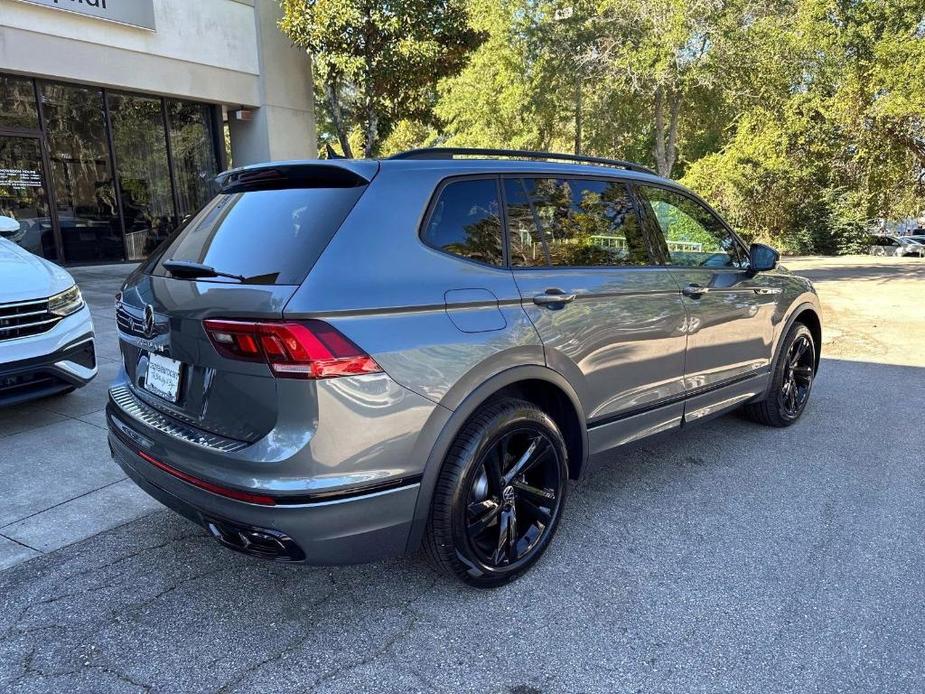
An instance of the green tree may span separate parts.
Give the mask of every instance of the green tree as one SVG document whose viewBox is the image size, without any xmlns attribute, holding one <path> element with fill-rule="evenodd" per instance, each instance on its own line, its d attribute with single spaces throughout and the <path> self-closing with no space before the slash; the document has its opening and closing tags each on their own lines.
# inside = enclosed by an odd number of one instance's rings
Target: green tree
<svg viewBox="0 0 925 694">
<path fill-rule="evenodd" d="M 437 3 L 420 0 L 280 0 L 285 13 L 279 27 L 297 44 L 312 53 L 317 102 L 321 109 L 319 122 L 339 144 L 346 157 L 352 157 L 351 132 L 357 132 L 363 155 L 369 157 L 378 154 L 382 142 L 402 119 L 431 122 L 436 84 L 442 78 L 457 73 L 463 66 L 470 51 L 479 44 L 480 35 L 470 27 L 464 0 L 443 0 Z"/>
<path fill-rule="evenodd" d="M 718 152 L 707 155 L 691 166 L 683 181 L 715 202 L 746 234 L 798 252 L 851 252 L 859 250 L 874 220 L 917 214 L 925 205 L 922 176 L 925 171 L 925 80 L 922 76 L 925 61 L 925 4 L 920 0 L 877 1 L 804 0 L 796 4 L 793 13 L 779 16 L 769 45 L 773 50 L 773 61 L 764 72 L 750 77 L 754 84 L 770 84 L 759 103 L 744 103 L 731 140 Z"/>
<path fill-rule="evenodd" d="M 670 177 L 682 153 L 682 138 L 687 130 L 692 141 L 703 138 L 715 145 L 723 130 L 722 117 L 733 117 L 736 106 L 733 96 L 741 78 L 741 45 L 748 44 L 750 61 L 760 49 L 759 37 L 766 17 L 785 11 L 790 3 L 780 0 L 755 1 L 747 0 L 601 0 L 599 37 L 595 46 L 595 62 L 599 79 L 637 104 L 648 117 L 642 122 L 651 142 L 651 156 L 659 174 Z"/>
<path fill-rule="evenodd" d="M 529 30 L 537 13 L 543 12 L 527 0 L 470 0 L 470 11 L 473 27 L 486 37 L 462 72 L 441 82 L 435 113 L 441 123 L 446 144 L 455 146 L 542 149 L 560 148 L 563 141 L 563 111 L 560 96 L 560 83 L 547 55 L 532 41 Z"/>
</svg>

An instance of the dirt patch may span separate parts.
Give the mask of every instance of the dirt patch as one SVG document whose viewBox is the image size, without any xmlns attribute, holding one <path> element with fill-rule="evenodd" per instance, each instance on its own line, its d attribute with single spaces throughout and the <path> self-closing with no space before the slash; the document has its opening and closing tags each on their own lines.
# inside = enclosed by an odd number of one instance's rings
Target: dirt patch
<svg viewBox="0 0 925 694">
<path fill-rule="evenodd" d="M 818 291 L 823 308 L 824 329 L 823 352 L 828 357 L 909 366 L 925 366 L 925 258 L 882 258 L 867 256 L 844 256 L 840 257 L 789 257 L 781 263 L 795 273 L 810 278 Z"/>
</svg>

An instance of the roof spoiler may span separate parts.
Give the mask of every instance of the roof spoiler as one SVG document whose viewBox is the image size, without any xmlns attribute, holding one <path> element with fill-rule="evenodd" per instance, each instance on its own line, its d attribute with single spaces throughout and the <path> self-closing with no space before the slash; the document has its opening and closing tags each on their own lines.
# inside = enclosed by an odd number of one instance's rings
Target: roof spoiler
<svg viewBox="0 0 925 694">
<path fill-rule="evenodd" d="M 214 181 L 220 193 L 230 193 L 261 190 L 274 190 L 290 188 L 348 188 L 368 185 L 379 171 L 379 164 L 375 161 L 339 160 L 328 161 L 313 160 L 309 161 L 266 163 L 230 170 L 219 175 Z"/>
</svg>

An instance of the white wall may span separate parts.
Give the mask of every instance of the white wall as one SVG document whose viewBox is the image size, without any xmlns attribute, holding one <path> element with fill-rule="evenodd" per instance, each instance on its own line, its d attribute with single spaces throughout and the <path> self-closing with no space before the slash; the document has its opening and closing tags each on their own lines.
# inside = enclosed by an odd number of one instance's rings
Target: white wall
<svg viewBox="0 0 925 694">
<path fill-rule="evenodd" d="M 259 63 L 255 11 L 252 3 L 235 0 L 155 0 L 156 32 L 117 24 L 53 8 L 32 5 L 14 0 L 0 0 L 0 69 L 84 82 L 235 104 L 259 105 L 258 87 Z"/>
<path fill-rule="evenodd" d="M 232 146 L 235 163 L 315 156 L 314 129 L 310 62 L 305 52 L 293 47 L 276 25 L 281 13 L 277 0 L 154 0 L 156 31 L 117 24 L 57 9 L 11 0 L 0 0 L 0 71 L 224 104 L 234 110 L 244 106 L 256 110 L 251 120 L 232 124 Z"/>
<path fill-rule="evenodd" d="M 235 166 L 244 165 L 270 160 L 311 158 L 317 156 L 315 136 L 311 66 L 307 53 L 292 47 L 287 39 L 279 40 L 278 20 L 283 16 L 279 4 L 273 0 L 258 0 L 256 7 L 256 22 L 259 39 L 259 60 L 261 72 L 260 99 L 262 106 L 249 121 L 230 120 L 232 151 Z"/>
</svg>

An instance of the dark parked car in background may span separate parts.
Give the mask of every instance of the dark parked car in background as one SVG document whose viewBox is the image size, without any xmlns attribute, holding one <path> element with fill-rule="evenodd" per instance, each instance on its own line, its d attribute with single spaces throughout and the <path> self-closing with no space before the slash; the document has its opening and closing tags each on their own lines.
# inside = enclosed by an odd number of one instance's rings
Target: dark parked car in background
<svg viewBox="0 0 925 694">
<path fill-rule="evenodd" d="M 757 422 L 781 428 L 797 422 L 808 403 L 821 352 L 820 306 L 811 283 L 778 266 L 778 253 L 764 245 L 747 246 L 713 210 L 689 190 L 630 162 L 525 152 L 436 149 L 412 151 L 383 161 L 316 161 L 264 164 L 223 174 L 220 193 L 127 280 L 116 304 L 124 367 L 111 389 L 107 413 L 113 455 L 130 477 L 158 500 L 205 527 L 224 545 L 256 556 L 312 564 L 364 562 L 424 549 L 439 568 L 474 586 L 501 585 L 526 571 L 546 551 L 561 518 L 570 479 L 580 478 L 603 451 L 741 408 Z"/>
</svg>

